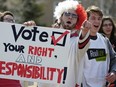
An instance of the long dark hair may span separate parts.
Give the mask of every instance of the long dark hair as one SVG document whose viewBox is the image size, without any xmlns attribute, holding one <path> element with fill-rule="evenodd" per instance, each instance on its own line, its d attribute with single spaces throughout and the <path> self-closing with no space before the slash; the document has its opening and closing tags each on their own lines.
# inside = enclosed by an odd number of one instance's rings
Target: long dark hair
<svg viewBox="0 0 116 87">
<path fill-rule="evenodd" d="M 113 17 L 108 16 L 104 16 L 102 20 L 102 23 L 99 30 L 99 33 L 101 33 L 105 34 L 103 30 L 103 25 L 104 21 L 109 20 L 111 22 L 112 26 L 112 31 L 110 35 L 110 38 L 109 39 L 112 44 L 112 40 L 113 42 L 115 38 L 116 40 L 115 35 L 115 28 L 116 30 L 115 24 L 112 18 Z"/>
</svg>

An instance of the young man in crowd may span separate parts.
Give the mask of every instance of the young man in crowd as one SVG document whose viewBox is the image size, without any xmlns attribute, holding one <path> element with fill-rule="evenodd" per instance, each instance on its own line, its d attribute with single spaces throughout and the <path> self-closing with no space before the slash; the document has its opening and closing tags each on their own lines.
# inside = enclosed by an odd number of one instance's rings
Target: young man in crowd
<svg viewBox="0 0 116 87">
<path fill-rule="evenodd" d="M 90 32 L 90 44 L 88 49 L 86 53 L 83 58 L 82 58 L 80 63 L 81 67 L 79 67 L 79 75 L 81 79 L 80 78 L 80 82 L 79 84 L 83 83 L 82 84 L 82 87 L 106 87 L 106 83 L 108 82 L 108 86 L 116 80 L 116 54 L 113 49 L 111 45 L 109 40 L 107 38 L 100 34 L 98 32 L 100 28 L 102 20 L 103 14 L 100 8 L 99 8 L 95 6 L 91 6 L 86 10 L 87 12 L 88 20 L 92 25 Z"/>
<path fill-rule="evenodd" d="M 65 85 L 61 85 L 61 84 L 58 86 L 63 87 L 73 87 L 77 86 L 77 82 L 76 84 L 77 79 L 75 71 L 76 72 L 78 73 L 78 63 L 79 61 L 86 51 L 88 45 L 89 45 L 88 41 L 89 43 L 89 30 L 91 26 L 91 24 L 87 21 L 85 21 L 87 17 L 86 11 L 85 11 L 83 7 L 78 1 L 73 1 L 73 0 L 71 1 L 65 1 L 58 3 L 58 6 L 56 6 L 54 14 L 54 16 L 56 19 L 57 20 L 55 24 L 51 26 L 53 27 L 63 29 L 72 31 L 71 32 L 70 46 L 69 44 L 70 49 L 68 61 L 67 74 L 66 83 Z M 57 84 L 42 83 L 38 83 L 38 87 L 55 87 L 59 85 Z M 80 37 L 79 38 L 79 34 L 80 32 Z M 80 29 L 81 30 L 81 34 L 80 31 Z M 67 84 L 68 83 L 70 84 Z"/>
</svg>

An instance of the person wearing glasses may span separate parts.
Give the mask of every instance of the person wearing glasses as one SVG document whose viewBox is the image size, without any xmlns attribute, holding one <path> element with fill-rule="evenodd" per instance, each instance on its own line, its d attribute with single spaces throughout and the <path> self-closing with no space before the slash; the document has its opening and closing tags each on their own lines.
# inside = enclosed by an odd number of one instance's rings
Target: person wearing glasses
<svg viewBox="0 0 116 87">
<path fill-rule="evenodd" d="M 102 20 L 101 26 L 99 32 L 100 33 L 104 34 L 107 38 L 109 38 L 110 43 L 111 41 L 112 47 L 113 47 L 115 52 L 116 52 L 116 35 L 115 37 L 116 29 L 115 24 L 111 16 L 104 16 Z M 116 80 L 114 84 L 113 82 L 112 85 L 115 85 L 111 87 L 116 87 Z"/>
<path fill-rule="evenodd" d="M 112 18 L 113 17 L 108 16 L 104 16 L 102 20 L 102 22 L 99 32 L 103 34 L 108 37 L 112 45 L 112 46 L 116 52 L 116 35 L 115 37 L 116 29 L 115 24 Z"/>
<path fill-rule="evenodd" d="M 19 80 L 15 80 L 4 78 L 5 79 L 1 78 L 0 79 L 0 87 L 22 87 Z M 1 22 L 5 22 L 14 23 L 15 21 L 13 13 L 9 11 L 6 11 L 2 13 L 0 18 Z"/>
<path fill-rule="evenodd" d="M 70 42 L 70 46 L 69 44 L 70 50 L 68 59 L 67 68 L 67 74 L 65 82 L 65 84 L 61 84 L 57 85 L 59 84 L 42 83 L 38 83 L 38 87 L 75 87 L 79 84 L 77 84 L 78 80 L 77 82 L 78 66 L 79 68 L 78 63 L 79 61 L 84 54 L 84 53 L 86 50 L 89 43 L 88 44 L 89 40 L 89 29 L 91 28 L 91 24 L 87 21 L 86 22 L 87 15 L 85 10 L 83 6 L 77 1 L 69 0 L 64 0 L 66 1 L 59 2 L 55 9 L 54 16 L 56 19 L 55 24 L 52 25 L 53 28 L 69 30 L 71 31 Z"/>
</svg>

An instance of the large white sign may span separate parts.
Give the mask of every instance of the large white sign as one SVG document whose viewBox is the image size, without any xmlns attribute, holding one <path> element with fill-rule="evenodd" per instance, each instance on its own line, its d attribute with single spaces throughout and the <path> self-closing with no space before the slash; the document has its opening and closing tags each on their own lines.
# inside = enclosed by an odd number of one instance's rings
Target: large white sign
<svg viewBox="0 0 116 87">
<path fill-rule="evenodd" d="M 16 24 L 10 23 L 0 22 L 0 78 L 6 78 L 22 80 L 33 81 L 41 82 L 54 83 L 63 83 L 63 80 L 65 80 L 66 67 L 68 58 L 70 38 L 70 31 L 69 31 L 62 29 L 57 29 L 42 27 L 37 26 L 33 27 L 28 27 L 20 24 Z"/>
</svg>

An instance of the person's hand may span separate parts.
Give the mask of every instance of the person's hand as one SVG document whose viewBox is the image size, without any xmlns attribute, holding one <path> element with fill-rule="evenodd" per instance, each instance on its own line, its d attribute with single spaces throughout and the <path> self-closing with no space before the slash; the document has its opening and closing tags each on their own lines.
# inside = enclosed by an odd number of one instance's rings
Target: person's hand
<svg viewBox="0 0 116 87">
<path fill-rule="evenodd" d="M 22 23 L 27 26 L 36 26 L 36 25 L 35 21 L 31 21 L 33 20 Z"/>
<path fill-rule="evenodd" d="M 112 44 L 112 47 L 115 48 L 115 46 L 116 45 Z"/>
<path fill-rule="evenodd" d="M 52 28 L 60 28 L 60 26 L 56 23 L 52 25 Z"/>
<path fill-rule="evenodd" d="M 114 72 L 109 73 L 106 77 L 106 79 L 109 83 L 113 83 L 116 79 L 116 73 Z"/>
<path fill-rule="evenodd" d="M 87 20 L 83 22 L 85 23 L 82 24 L 82 30 L 81 28 L 82 32 L 82 37 L 86 36 L 86 35 L 91 28 L 92 28 L 92 24 L 88 21 Z"/>
</svg>

